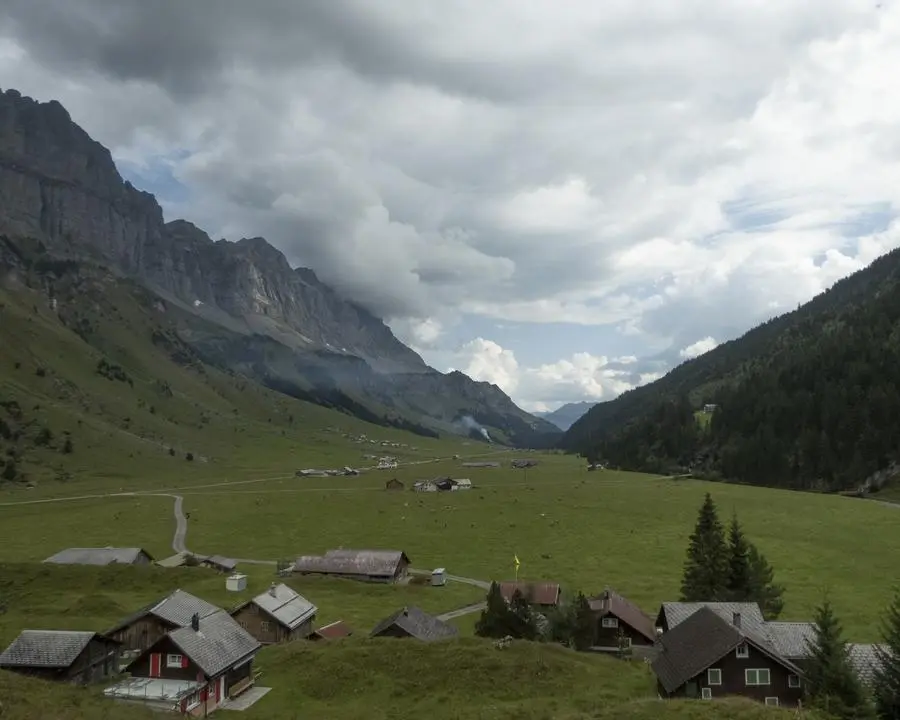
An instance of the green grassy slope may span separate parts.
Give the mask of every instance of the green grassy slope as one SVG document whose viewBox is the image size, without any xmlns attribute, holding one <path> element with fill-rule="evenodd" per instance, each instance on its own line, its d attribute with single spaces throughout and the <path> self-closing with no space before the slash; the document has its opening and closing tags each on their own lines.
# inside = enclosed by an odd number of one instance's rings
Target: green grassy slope
<svg viewBox="0 0 900 720">
<path fill-rule="evenodd" d="M 393 454 L 427 457 L 458 450 L 461 439 L 438 440 L 366 423 L 350 416 L 271 391 L 241 376 L 222 372 L 199 363 L 169 330 L 166 315 L 137 287 L 99 272 L 92 276 L 83 272 L 64 292 L 60 281 L 56 283 L 57 308 L 52 310 L 47 293 L 20 286 L 0 287 L 0 421 L 0 451 L 6 463 L 15 460 L 15 484 L 65 483 L 73 494 L 116 488 L 139 477 L 148 487 L 292 472 L 299 468 L 345 464 L 346 433 L 367 433 L 370 437 L 417 447 L 418 451 L 392 448 Z"/>
</svg>

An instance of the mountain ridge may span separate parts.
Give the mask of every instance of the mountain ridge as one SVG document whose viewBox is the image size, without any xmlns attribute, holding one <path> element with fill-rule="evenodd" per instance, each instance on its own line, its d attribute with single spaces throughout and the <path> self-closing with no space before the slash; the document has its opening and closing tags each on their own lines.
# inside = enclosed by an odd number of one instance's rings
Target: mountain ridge
<svg viewBox="0 0 900 720">
<path fill-rule="evenodd" d="M 238 368 L 258 381 L 328 405 L 336 397 L 339 404 L 381 417 L 385 407 L 394 407 L 397 416 L 442 432 L 459 432 L 458 419 L 467 414 L 507 441 L 528 444 L 554 435 L 557 428 L 521 410 L 498 387 L 484 387 L 466 378 L 471 387 L 428 366 L 416 352 L 399 341 L 383 321 L 322 283 L 311 268 L 292 268 L 282 252 L 260 237 L 213 241 L 205 231 L 182 218 L 166 222 L 154 195 L 135 188 L 118 173 L 109 150 L 91 138 L 56 100 L 41 103 L 14 90 L 0 91 L 0 186 L 5 202 L 0 214 L 0 231 L 12 244 L 34 238 L 48 257 L 91 261 L 138 280 L 163 300 L 183 310 L 176 333 L 207 361 L 231 370 Z M 209 323 L 201 329 L 191 315 Z"/>
<path fill-rule="evenodd" d="M 588 411 L 598 403 L 594 401 L 583 401 L 566 403 L 553 411 L 541 412 L 532 413 L 552 423 L 563 431 L 567 430 Z"/>
</svg>

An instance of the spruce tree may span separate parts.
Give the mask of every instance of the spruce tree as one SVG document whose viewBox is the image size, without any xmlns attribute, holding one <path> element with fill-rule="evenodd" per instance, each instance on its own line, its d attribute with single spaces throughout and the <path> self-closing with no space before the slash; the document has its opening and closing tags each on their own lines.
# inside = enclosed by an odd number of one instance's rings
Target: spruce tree
<svg viewBox="0 0 900 720">
<path fill-rule="evenodd" d="M 726 587 L 728 600 L 736 602 L 743 602 L 755 600 L 752 596 L 750 553 L 750 547 L 739 521 L 735 512 L 730 523 L 728 543 L 728 574 Z"/>
<path fill-rule="evenodd" d="M 681 588 L 681 600 L 685 602 L 717 601 L 725 599 L 728 570 L 728 559 L 723 527 L 719 521 L 715 505 L 708 492 L 699 513 L 695 528 L 690 540 Z"/>
<path fill-rule="evenodd" d="M 573 645 L 576 650 L 585 650 L 593 645 L 594 637 L 594 617 L 588 600 L 583 593 L 579 592 L 574 603 L 574 617 L 572 637 Z"/>
<path fill-rule="evenodd" d="M 875 647 L 878 664 L 874 675 L 873 691 L 878 717 L 882 720 L 900 720 L 900 588 L 898 588 L 882 622 L 883 645 Z"/>
<path fill-rule="evenodd" d="M 784 604 L 783 598 L 784 588 L 775 582 L 773 569 L 765 557 L 753 543 L 748 543 L 748 554 L 750 577 L 748 599 L 758 603 L 765 620 L 774 620 L 780 615 Z"/>
<path fill-rule="evenodd" d="M 843 636 L 842 626 L 835 613 L 827 596 L 816 611 L 814 621 L 814 638 L 809 644 L 809 658 L 805 667 L 806 693 L 813 705 L 842 720 L 855 720 L 871 716 L 870 706 L 860 681 L 851 665 L 848 648 Z"/>
<path fill-rule="evenodd" d="M 530 603 L 520 591 L 516 589 L 511 598 L 508 609 L 509 611 L 510 630 L 509 634 L 516 638 L 528 640 L 535 640 L 539 634 L 537 623 L 531 609 Z"/>
<path fill-rule="evenodd" d="M 475 634 L 482 637 L 501 638 L 511 634 L 511 625 L 510 610 L 500 591 L 498 583 L 492 582 L 487 595 L 485 608 L 481 613 L 480 617 L 476 624 Z"/>
</svg>

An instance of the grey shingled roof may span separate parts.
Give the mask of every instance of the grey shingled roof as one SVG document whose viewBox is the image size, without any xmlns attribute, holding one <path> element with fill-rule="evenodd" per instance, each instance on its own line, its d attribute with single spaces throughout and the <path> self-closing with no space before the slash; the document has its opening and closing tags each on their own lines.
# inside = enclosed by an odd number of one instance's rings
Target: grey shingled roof
<svg viewBox="0 0 900 720">
<path fill-rule="evenodd" d="M 0 667 L 66 668 L 71 665 L 97 634 L 89 631 L 33 630 L 24 630 L 0 655 Z"/>
<path fill-rule="evenodd" d="M 211 555 L 209 556 L 198 556 L 198 560 L 203 563 L 208 563 L 224 570 L 234 570 L 238 564 L 234 559 L 219 555 Z"/>
<path fill-rule="evenodd" d="M 275 620 L 288 629 L 294 629 L 314 616 L 317 611 L 317 607 L 291 588 L 284 584 L 278 584 L 269 590 L 254 597 L 251 601 Z"/>
<path fill-rule="evenodd" d="M 847 645 L 850 662 L 863 684 L 870 686 L 874 678 L 874 673 L 881 663 L 876 652 L 877 647 L 885 647 L 873 644 L 855 644 L 851 643 Z"/>
<path fill-rule="evenodd" d="M 660 652 L 650 666 L 667 692 L 673 692 L 689 680 L 708 668 L 741 643 L 746 642 L 772 658 L 794 673 L 801 674 L 800 669 L 777 652 L 764 635 L 742 623 L 741 630 L 731 623 L 731 618 L 724 620 L 722 613 L 704 605 L 659 638 Z"/>
<path fill-rule="evenodd" d="M 757 603 L 709 602 L 667 602 L 662 604 L 662 611 L 665 616 L 669 631 L 686 620 L 703 607 L 710 609 L 730 625 L 735 613 L 741 614 L 742 627 L 765 637 L 765 621 Z"/>
<path fill-rule="evenodd" d="M 89 565 L 134 564 L 141 553 L 147 554 L 152 559 L 147 552 L 139 548 L 117 548 L 107 547 L 105 548 L 69 548 L 61 551 L 44 560 L 43 563 Z"/>
<path fill-rule="evenodd" d="M 794 622 L 770 621 L 765 624 L 765 630 L 772 645 L 780 655 L 793 660 L 806 658 L 809 654 L 809 643 L 815 639 L 815 624 L 807 622 Z"/>
<path fill-rule="evenodd" d="M 409 559 L 403 551 L 364 550 L 349 550 L 341 549 L 328 551 L 324 556 L 302 556 L 297 559 L 294 566 L 294 571 L 301 573 L 318 573 L 344 575 L 386 576 L 393 576 L 396 572 L 402 560 L 409 564 Z"/>
<path fill-rule="evenodd" d="M 178 588 L 163 599 L 147 605 L 131 615 L 125 618 L 107 632 L 108 634 L 116 632 L 126 627 L 135 621 L 149 614 L 153 615 L 167 622 L 180 627 L 190 624 L 191 617 L 196 613 L 203 617 L 221 610 L 222 609 Z"/>
<path fill-rule="evenodd" d="M 602 593 L 588 600 L 591 610 L 602 614 L 610 613 L 640 633 L 653 643 L 656 639 L 656 634 L 654 621 L 636 605 L 611 588 L 605 588 Z"/>
<path fill-rule="evenodd" d="M 424 641 L 433 641 L 452 638 L 459 634 L 455 627 L 436 618 L 415 607 L 405 607 L 378 623 L 370 634 L 372 638 L 379 635 L 390 627 L 396 625 L 414 638 Z"/>
<path fill-rule="evenodd" d="M 199 624 L 199 630 L 195 631 L 190 625 L 176 629 L 167 635 L 208 677 L 214 677 L 235 663 L 259 650 L 262 645 L 245 630 L 224 610 L 220 610 L 215 613 L 201 618 Z"/>
</svg>

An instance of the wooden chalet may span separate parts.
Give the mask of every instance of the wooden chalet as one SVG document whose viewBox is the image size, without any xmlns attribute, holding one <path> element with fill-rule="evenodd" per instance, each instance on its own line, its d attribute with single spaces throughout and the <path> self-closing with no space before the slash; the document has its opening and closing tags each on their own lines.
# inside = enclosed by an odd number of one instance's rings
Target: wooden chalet
<svg viewBox="0 0 900 720">
<path fill-rule="evenodd" d="M 0 655 L 0 668 L 29 676 L 84 685 L 105 680 L 118 672 L 120 642 L 95 632 L 52 630 L 24 630 Z"/>
<path fill-rule="evenodd" d="M 141 548 L 121 548 L 105 547 L 103 548 L 69 548 L 61 551 L 47 558 L 42 562 L 50 564 L 81 565 L 91 565 L 102 566 L 115 564 L 128 565 L 148 565 L 154 562 L 153 556 Z"/>
<path fill-rule="evenodd" d="M 270 644 L 291 641 L 308 637 L 312 632 L 312 628 L 318 608 L 287 585 L 273 583 L 268 590 L 236 607 L 230 614 L 240 625 L 262 644 Z"/>
<path fill-rule="evenodd" d="M 633 603 L 610 588 L 606 588 L 602 593 L 588 600 L 595 622 L 593 645 L 596 650 L 607 652 L 619 651 L 625 648 L 638 648 L 648 650 L 655 645 L 657 634 L 653 619 Z"/>
<path fill-rule="evenodd" d="M 318 628 L 307 638 L 312 641 L 333 640 L 348 637 L 353 634 L 352 630 L 344 621 L 340 620 Z"/>
<path fill-rule="evenodd" d="M 559 583 L 545 582 L 505 581 L 499 583 L 500 592 L 506 603 L 510 603 L 517 589 L 529 603 L 534 608 L 547 610 L 559 606 L 561 599 L 561 589 Z"/>
<path fill-rule="evenodd" d="M 329 551 L 323 556 L 302 556 L 296 560 L 292 571 L 301 574 L 327 575 L 370 582 L 391 583 L 401 582 L 407 577 L 410 561 L 405 552 L 389 550 L 361 550 L 339 549 Z"/>
<path fill-rule="evenodd" d="M 236 697 L 253 685 L 253 660 L 262 645 L 223 610 L 204 617 L 194 614 L 187 626 L 175 629 L 157 640 L 126 667 L 131 677 L 105 690 L 104 694 L 110 698 L 144 703 L 152 707 L 177 711 L 194 716 L 205 716 L 228 700 Z"/>
<path fill-rule="evenodd" d="M 170 631 L 189 625 L 193 616 L 197 614 L 202 618 L 222 610 L 218 607 L 179 589 L 162 599 L 150 604 L 125 619 L 109 630 L 105 634 L 121 642 L 124 650 L 141 652 L 147 649 Z"/>
<path fill-rule="evenodd" d="M 789 660 L 781 656 L 764 633 L 743 624 L 741 614 L 735 613 L 730 622 L 709 607 L 704 606 L 660 636 L 658 643 L 658 654 L 650 665 L 657 677 L 658 690 L 661 697 L 680 697 L 710 699 L 727 696 L 741 696 L 773 706 L 796 706 L 803 696 L 801 669 Z"/>
<path fill-rule="evenodd" d="M 458 637 L 458 630 L 453 626 L 415 607 L 405 607 L 376 624 L 369 637 L 413 638 L 421 641 L 430 642 Z"/>
<path fill-rule="evenodd" d="M 396 478 L 392 478 L 385 482 L 385 489 L 391 491 L 401 491 L 405 489 L 404 483 Z"/>
</svg>

